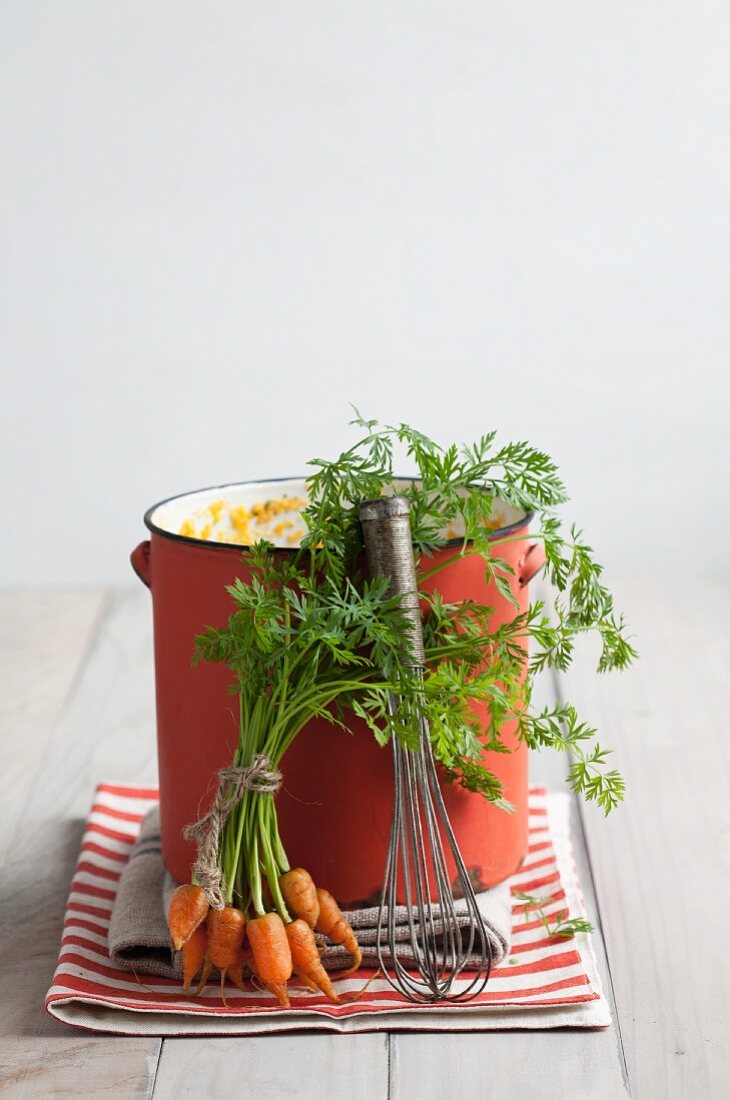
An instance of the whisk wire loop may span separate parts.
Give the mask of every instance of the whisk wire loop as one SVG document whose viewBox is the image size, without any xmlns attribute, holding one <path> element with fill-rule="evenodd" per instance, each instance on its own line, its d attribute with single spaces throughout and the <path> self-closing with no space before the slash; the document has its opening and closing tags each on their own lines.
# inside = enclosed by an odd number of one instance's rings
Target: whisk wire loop
<svg viewBox="0 0 730 1100">
<path fill-rule="evenodd" d="M 447 811 L 432 751 L 429 725 L 417 701 L 410 704 L 393 692 L 388 699 L 388 717 L 397 719 L 392 736 L 394 805 L 376 933 L 378 962 L 389 984 L 413 1002 L 462 1002 L 478 995 L 489 981 L 492 962 L 491 941 Z M 412 670 L 417 679 L 423 679 L 425 662 L 419 602 L 410 529 L 408 500 L 400 497 L 387 497 L 361 503 L 360 512 L 371 574 L 390 577 L 390 592 L 401 596 L 401 606 L 409 618 Z M 396 932 L 396 910 L 399 893 L 405 900 L 407 919 L 407 940 Z M 416 735 L 414 748 L 404 743 L 394 731 L 404 718 Z M 446 853 L 448 849 L 457 875 L 450 879 Z M 455 892 L 463 904 L 457 906 Z"/>
</svg>

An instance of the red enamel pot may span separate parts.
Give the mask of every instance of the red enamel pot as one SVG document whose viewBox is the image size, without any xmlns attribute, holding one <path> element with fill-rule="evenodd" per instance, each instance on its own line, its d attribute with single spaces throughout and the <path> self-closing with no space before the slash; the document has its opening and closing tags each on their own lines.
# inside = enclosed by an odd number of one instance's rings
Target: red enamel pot
<svg viewBox="0 0 730 1100">
<path fill-rule="evenodd" d="M 153 506 L 144 517 L 151 536 L 130 555 L 134 570 L 152 592 L 162 849 L 166 866 L 179 882 L 189 881 L 195 848 L 183 839 L 183 828 L 207 809 L 215 791 L 217 770 L 230 764 L 238 739 L 237 700 L 227 692 L 230 675 L 223 665 L 190 667 L 195 636 L 209 625 L 224 626 L 233 607 L 225 586 L 250 575 L 241 558 L 242 547 L 177 534 L 190 514 L 222 497 L 234 504 L 250 505 L 276 496 L 305 496 L 302 478 L 221 486 L 172 498 Z M 351 736 L 320 719 L 308 723 L 281 761 L 284 781 L 276 800 L 282 839 L 293 866 L 304 866 L 346 906 L 378 901 L 392 811 L 392 758 L 390 748 L 380 749 L 369 730 L 352 715 Z M 506 754 L 486 753 L 488 765 L 503 783 L 505 797 L 516 807 L 513 814 L 493 807 L 480 796 L 444 782 L 444 796 L 466 866 L 476 886 L 482 889 L 502 881 L 518 867 L 527 851 L 527 748 L 516 739 L 514 728 L 507 728 L 504 739 L 512 750 Z M 447 602 L 470 598 L 495 608 L 494 626 L 511 619 L 516 611 L 494 586 L 485 584 L 483 563 L 475 556 L 461 558 L 444 567 L 422 587 L 439 591 Z M 529 516 L 497 502 L 505 523 L 490 536 L 495 540 L 509 536 L 498 552 L 516 571 L 509 581 L 521 611 L 527 608 L 527 583 L 543 565 L 542 547 L 528 541 Z M 430 558 L 428 568 L 451 556 L 462 541 L 456 539 Z M 277 553 L 292 554 L 292 548 L 281 547 Z"/>
</svg>

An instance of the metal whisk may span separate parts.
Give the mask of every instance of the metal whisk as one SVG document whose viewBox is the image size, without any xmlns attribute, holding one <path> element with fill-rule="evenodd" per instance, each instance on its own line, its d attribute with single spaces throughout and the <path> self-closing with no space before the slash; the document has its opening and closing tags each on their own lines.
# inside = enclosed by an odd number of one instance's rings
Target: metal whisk
<svg viewBox="0 0 730 1100">
<path fill-rule="evenodd" d="M 479 995 L 489 979 L 492 960 L 491 941 L 446 810 L 435 767 L 428 723 L 417 704 L 406 711 L 406 701 L 392 693 L 389 698 L 389 714 L 412 722 L 418 748 L 407 748 L 395 734 L 391 739 L 394 771 L 394 809 L 377 928 L 377 952 L 380 965 L 390 985 L 412 1001 L 464 1001 Z M 425 659 L 409 514 L 410 508 L 407 498 L 392 496 L 361 503 L 359 511 L 371 575 L 390 577 L 390 593 L 399 596 L 409 624 L 414 674 L 422 679 Z M 405 897 L 406 924 L 397 923 L 397 896 L 400 883 Z M 442 833 L 452 856 L 457 872 L 453 883 L 449 879 Z M 463 970 L 466 974 L 454 992 L 454 986 Z M 458 907 L 455 894 L 464 900 Z"/>
</svg>

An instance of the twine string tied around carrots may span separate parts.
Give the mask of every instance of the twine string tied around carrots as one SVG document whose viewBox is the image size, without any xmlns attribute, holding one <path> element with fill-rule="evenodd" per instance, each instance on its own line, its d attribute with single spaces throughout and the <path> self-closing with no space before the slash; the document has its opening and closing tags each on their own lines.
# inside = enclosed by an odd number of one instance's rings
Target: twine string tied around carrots
<svg viewBox="0 0 730 1100">
<path fill-rule="evenodd" d="M 257 753 L 248 765 L 225 768 L 218 771 L 218 787 L 210 810 L 197 821 L 187 826 L 184 833 L 186 839 L 197 842 L 197 857 L 192 869 L 192 877 L 205 893 L 211 908 L 222 910 L 225 906 L 224 894 L 225 883 L 218 859 L 220 838 L 227 819 L 238 803 L 244 792 L 248 790 L 263 794 L 276 794 L 282 783 L 282 774 L 273 767 L 267 756 Z"/>
</svg>

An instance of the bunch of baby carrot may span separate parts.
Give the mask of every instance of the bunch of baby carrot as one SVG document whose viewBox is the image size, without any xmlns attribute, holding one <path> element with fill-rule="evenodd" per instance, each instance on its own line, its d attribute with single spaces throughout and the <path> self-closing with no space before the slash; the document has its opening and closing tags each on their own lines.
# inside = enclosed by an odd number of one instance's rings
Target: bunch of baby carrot
<svg viewBox="0 0 730 1100">
<path fill-rule="evenodd" d="M 222 996 L 227 976 L 240 989 L 245 991 L 245 974 L 274 994 L 282 1007 L 290 1007 L 287 984 L 294 973 L 311 991 L 319 990 L 335 1003 L 340 1000 L 322 963 L 315 932 L 344 947 L 353 956 L 353 964 L 340 975 L 349 975 L 360 965 L 362 955 L 355 934 L 330 893 L 316 886 L 306 869 L 295 868 L 280 876 L 279 887 L 286 904 L 285 915 L 294 914 L 294 918 L 285 921 L 275 910 L 248 919 L 244 910 L 232 906 L 216 909 L 211 907 L 203 890 L 195 884 L 180 885 L 171 899 L 168 915 L 169 930 L 174 950 L 183 952 L 183 990 L 190 993 L 195 978 L 199 975 L 196 996 L 206 986 L 214 966 L 219 972 Z"/>
<path fill-rule="evenodd" d="M 199 974 L 196 992 L 204 988 L 214 967 L 219 970 L 222 990 L 227 977 L 240 988 L 247 977 L 274 994 L 282 1006 L 288 1005 L 287 983 L 294 973 L 305 985 L 335 1001 L 339 999 L 321 962 L 320 945 L 324 936 L 353 955 L 349 975 L 362 961 L 356 937 L 329 891 L 317 888 L 308 872 L 291 866 L 279 833 L 275 797 L 283 757 L 294 740 L 313 717 L 347 730 L 342 710 L 347 700 L 356 696 L 386 715 L 389 693 L 399 684 L 400 656 L 407 644 L 405 620 L 397 598 L 388 596 L 387 579 L 366 580 L 357 588 L 346 575 L 320 569 L 308 549 L 295 563 L 276 554 L 270 544 L 260 541 L 244 554 L 249 578 L 227 587 L 234 606 L 225 628 L 211 627 L 197 637 L 193 662 L 226 663 L 232 675 L 231 693 L 238 696 L 239 740 L 231 762 L 232 773 L 247 773 L 246 785 L 236 788 L 236 780 L 219 772 L 219 790 L 209 813 L 191 827 L 195 830 L 216 812 L 220 830 L 192 832 L 198 844 L 198 856 L 191 873 L 191 884 L 179 887 L 168 911 L 172 947 L 183 952 L 184 989 L 190 992 Z M 210 887 L 210 874 L 219 874 L 220 888 Z M 251 780 L 251 768 L 264 768 L 256 783 Z M 390 679 L 382 668 L 394 653 Z M 215 851 L 207 850 L 211 835 L 215 835 Z"/>
</svg>

